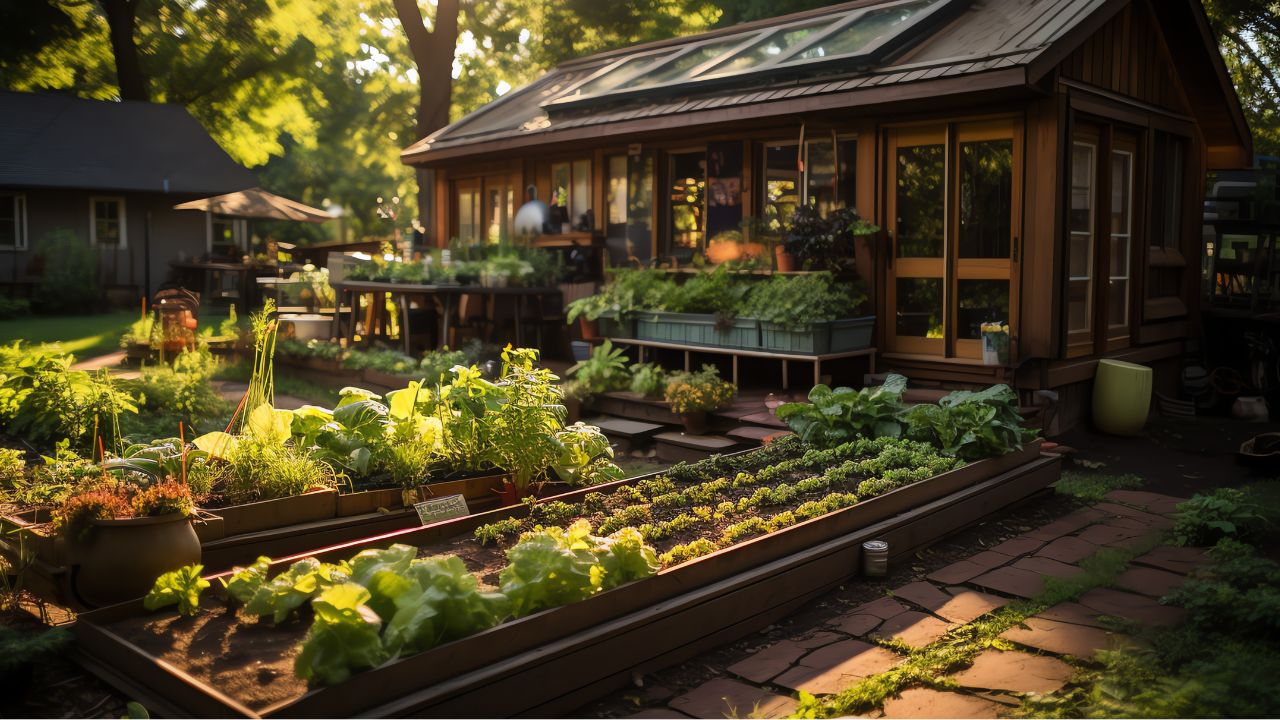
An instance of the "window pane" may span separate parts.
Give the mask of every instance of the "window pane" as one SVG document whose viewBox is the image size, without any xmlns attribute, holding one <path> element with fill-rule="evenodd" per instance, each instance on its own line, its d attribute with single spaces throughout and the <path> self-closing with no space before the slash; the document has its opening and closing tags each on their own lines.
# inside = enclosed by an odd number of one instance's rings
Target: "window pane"
<svg viewBox="0 0 1280 720">
<path fill-rule="evenodd" d="M 616 235 L 617 226 L 625 226 L 627 219 L 627 155 L 615 155 L 608 158 L 607 210 L 607 222 L 610 237 Z"/>
<path fill-rule="evenodd" d="M 800 201 L 799 193 L 798 144 L 766 145 L 764 152 L 764 199 L 762 219 L 771 230 L 780 231 L 787 220 L 797 209 Z"/>
<path fill-rule="evenodd" d="M 692 50 L 672 60 L 665 65 L 650 72 L 646 72 L 620 86 L 624 89 L 637 89 L 671 81 L 684 77 L 690 71 L 695 68 L 744 42 L 746 38 L 739 35 L 722 41 L 712 42 Z"/>
<path fill-rule="evenodd" d="M 1089 280 L 1091 273 L 1091 237 L 1073 233 L 1070 237 L 1069 272 L 1070 278 L 1078 280 Z"/>
<path fill-rule="evenodd" d="M 645 263 L 649 260 L 653 251 L 653 231 L 652 226 L 654 171 L 654 159 L 652 154 L 628 156 L 627 191 L 627 252 L 629 257 L 634 257 Z"/>
<path fill-rule="evenodd" d="M 939 144 L 898 148 L 897 155 L 896 202 L 897 206 L 897 251 L 899 257 L 943 257 L 944 196 L 944 146 Z"/>
<path fill-rule="evenodd" d="M 671 192 L 670 254 L 682 261 L 691 258 L 695 251 L 704 246 L 705 213 L 704 199 L 705 195 L 705 151 L 671 154 L 669 172 Z"/>
<path fill-rule="evenodd" d="M 628 59 L 612 70 L 580 86 L 575 92 L 574 96 L 589 95 L 609 91 L 619 86 L 636 72 L 652 66 L 670 55 L 664 54 L 662 55 L 641 57 Z"/>
<path fill-rule="evenodd" d="M 1090 306 L 1089 293 L 1090 283 L 1086 280 L 1071 280 L 1068 285 L 1068 332 L 1088 332 L 1091 326 L 1090 317 Z"/>
<path fill-rule="evenodd" d="M 841 140 L 838 144 L 837 164 L 839 197 L 843 207 L 856 208 L 857 203 L 856 196 L 856 178 L 857 140 Z"/>
<path fill-rule="evenodd" d="M 14 195 L 0 195 L 0 245 L 12 246 L 17 244 L 20 222 L 18 210 L 18 197 Z"/>
<path fill-rule="evenodd" d="M 870 11 L 851 25 L 821 40 L 815 45 L 798 54 L 797 59 L 812 59 L 845 55 L 859 52 L 872 47 L 895 34 L 900 26 L 921 11 L 939 0 L 919 0 L 921 1 L 890 8 Z"/>
<path fill-rule="evenodd" d="M 480 232 L 479 192 L 474 190 L 459 190 L 458 195 L 459 220 L 458 227 L 459 238 L 464 242 L 477 243 L 481 240 Z"/>
<path fill-rule="evenodd" d="M 1092 201 L 1093 161 L 1094 147 L 1078 143 L 1073 145 L 1071 172 L 1071 203 L 1069 225 L 1071 232 L 1092 233 Z"/>
<path fill-rule="evenodd" d="M 1132 157 L 1129 153 L 1117 152 L 1112 155 L 1111 199 L 1111 233 L 1116 234 L 1128 234 L 1130 230 L 1131 188 L 1131 175 Z"/>
<path fill-rule="evenodd" d="M 898 336 L 939 338 L 943 337 L 942 314 L 942 295 L 943 281 L 939 278 L 898 278 L 896 290 L 896 331 Z"/>
<path fill-rule="evenodd" d="M 733 58 L 710 69 L 707 74 L 712 75 L 744 71 L 774 59 L 815 33 L 831 25 L 831 19 L 813 23 L 774 33 L 753 45 L 737 53 Z"/>
<path fill-rule="evenodd" d="M 570 221 L 570 203 L 571 169 L 569 163 L 553 163 L 551 167 L 551 195 L 548 201 L 550 213 L 550 225 L 558 232 L 562 224 Z"/>
<path fill-rule="evenodd" d="M 998 322 L 1005 323 L 1009 322 L 1009 282 L 1004 280 L 957 280 L 957 300 L 958 306 L 956 336 L 961 339 L 981 339 L 981 324 L 985 322 Z"/>
<path fill-rule="evenodd" d="M 504 188 L 500 186 L 488 188 L 488 205 L 487 209 L 488 213 L 486 235 L 486 240 L 490 243 L 499 243 L 505 238 L 507 231 L 506 192 Z"/>
<path fill-rule="evenodd" d="M 960 175 L 959 218 L 959 258 L 1010 258 L 1012 186 L 1012 140 L 996 140 L 961 143 L 959 147 Z"/>
<path fill-rule="evenodd" d="M 1165 248 L 1174 249 L 1180 247 L 1183 180 L 1186 147 L 1183 140 L 1170 137 L 1167 144 L 1167 154 L 1165 158 L 1164 181 L 1164 197 L 1160 199 L 1163 209 L 1162 237 L 1161 242 Z"/>
<path fill-rule="evenodd" d="M 805 164 L 805 173 L 809 203 L 818 209 L 820 215 L 827 216 L 836 206 L 837 201 L 836 190 L 836 161 L 833 143 L 830 139 L 807 141 L 807 160 Z"/>
<path fill-rule="evenodd" d="M 584 214 L 591 208 L 590 189 L 590 173 L 591 164 L 589 160 L 574 161 L 572 168 L 572 197 L 570 205 L 571 211 L 570 221 L 576 228 L 582 224 Z"/>
<path fill-rule="evenodd" d="M 1127 279 L 1111 279 L 1108 285 L 1108 303 L 1107 307 L 1108 323 L 1110 327 L 1125 327 L 1128 323 L 1128 310 L 1129 284 Z"/>
</svg>

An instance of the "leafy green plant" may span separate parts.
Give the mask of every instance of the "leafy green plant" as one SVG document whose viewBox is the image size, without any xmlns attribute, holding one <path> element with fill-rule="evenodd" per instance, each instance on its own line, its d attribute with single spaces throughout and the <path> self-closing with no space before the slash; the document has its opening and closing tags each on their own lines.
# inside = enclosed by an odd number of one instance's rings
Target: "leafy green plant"
<svg viewBox="0 0 1280 720">
<path fill-rule="evenodd" d="M 752 285 L 744 281 L 725 264 L 720 264 L 714 270 L 695 273 L 667 297 L 662 307 L 671 312 L 715 314 L 717 326 L 723 328 L 731 325 L 742 309 Z"/>
<path fill-rule="evenodd" d="M 751 290 L 743 310 L 744 315 L 777 325 L 787 330 L 800 331 L 807 329 L 815 322 L 851 317 L 867 298 L 859 286 L 852 281 L 838 281 L 828 271 L 796 276 L 776 275 L 769 280 L 758 284 Z"/>
<path fill-rule="evenodd" d="M 897 418 L 902 409 L 901 397 L 906 387 L 906 377 L 890 373 L 883 385 L 856 390 L 846 387 L 833 389 L 823 384 L 816 385 L 809 391 L 807 403 L 789 403 L 779 406 L 775 412 L 803 441 L 821 447 L 830 447 L 851 441 L 861 436 L 876 437 L 898 437 L 902 430 Z"/>
<path fill-rule="evenodd" d="M 851 266 L 854 255 L 854 239 L 858 236 L 873 234 L 879 231 L 878 227 L 862 219 L 853 208 L 843 208 L 830 212 L 824 217 L 817 208 L 810 204 L 798 208 L 786 222 L 787 226 L 784 244 L 787 252 L 794 256 L 797 263 L 804 267 L 841 269 Z"/>
<path fill-rule="evenodd" d="M 606 283 L 599 293 L 576 300 L 566 305 L 568 323 L 577 322 L 580 317 L 593 322 L 607 312 L 615 314 L 624 319 L 642 310 L 655 310 L 663 307 L 676 288 L 675 283 L 667 273 L 652 269 L 641 269 L 619 268 L 610 271 L 610 281 Z"/>
<path fill-rule="evenodd" d="M 480 592 L 477 578 L 469 572 L 459 557 L 432 557 L 414 561 L 404 574 L 411 584 L 394 598 L 395 610 L 385 629 L 384 642 L 392 652 L 417 652 L 448 641 L 464 637 L 494 626 L 508 615 L 509 602 L 502 593 Z"/>
<path fill-rule="evenodd" d="M 245 604 L 244 611 L 248 615 L 265 616 L 270 615 L 277 624 L 285 621 L 291 613 L 329 587 L 346 583 L 350 574 L 345 567 L 320 562 L 314 558 L 305 558 L 292 564 L 288 569 L 260 585 Z"/>
<path fill-rule="evenodd" d="M 152 611 L 172 605 L 177 605 L 179 614 L 186 616 L 195 616 L 199 611 L 200 596 L 211 584 L 200 575 L 204 565 L 193 564 L 162 574 L 145 597 L 143 603 L 145 609 Z"/>
<path fill-rule="evenodd" d="M 913 406 L 902 414 L 908 437 L 934 444 L 948 454 L 968 460 L 999 456 L 1021 448 L 1023 442 L 1036 436 L 1034 431 L 1022 428 L 1016 394 L 1006 385 L 1000 384 L 978 392 L 958 391 L 941 398 L 936 405 L 924 403 Z"/>
<path fill-rule="evenodd" d="M 355 583 L 343 583 L 324 588 L 312 602 L 314 621 L 295 660 L 295 675 L 313 684 L 337 684 L 349 678 L 352 672 L 375 667 L 386 661 L 389 655 L 383 646 L 380 634 L 382 619 L 366 604 L 371 597 L 369 590 Z"/>
<path fill-rule="evenodd" d="M 1093 501 L 1102 501 L 1107 494 L 1115 490 L 1142 487 L 1143 479 L 1137 475 L 1127 474 L 1115 475 L 1066 471 L 1054 485 L 1056 493 Z"/>
<path fill-rule="evenodd" d="M 593 348 L 589 359 L 577 363 L 569 368 L 566 374 L 582 386 L 584 390 L 592 395 L 625 388 L 628 384 L 627 369 L 627 358 L 624 350 L 613 346 L 610 340 L 605 339 L 603 343 Z"/>
<path fill-rule="evenodd" d="M 1173 531 L 1175 539 L 1181 545 L 1203 546 L 1212 544 L 1222 538 L 1253 539 L 1271 524 L 1264 509 L 1247 490 L 1225 487 L 1214 490 L 1211 494 L 1197 494 L 1189 500 L 1178 505 L 1178 514 Z"/>
<path fill-rule="evenodd" d="M 661 366 L 654 363 L 637 363 L 631 367 L 632 376 L 630 384 L 630 390 L 647 398 L 662 397 L 669 380 L 668 374 Z"/>
<path fill-rule="evenodd" d="M 228 597 L 242 604 L 247 604 L 267 581 L 269 568 L 271 561 L 268 557 L 260 556 L 249 567 L 237 567 L 233 569 L 229 577 L 218 578 Z"/>
</svg>

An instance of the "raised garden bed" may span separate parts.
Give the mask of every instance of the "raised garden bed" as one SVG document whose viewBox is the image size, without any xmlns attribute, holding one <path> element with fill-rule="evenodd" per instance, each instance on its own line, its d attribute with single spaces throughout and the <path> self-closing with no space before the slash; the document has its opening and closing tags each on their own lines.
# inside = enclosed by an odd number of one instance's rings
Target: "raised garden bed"
<svg viewBox="0 0 1280 720">
<path fill-rule="evenodd" d="M 587 600 L 539 612 L 355 675 L 337 686 L 309 689 L 292 675 L 292 659 L 309 623 L 242 622 L 225 609 L 207 610 L 187 620 L 169 612 L 148 614 L 137 600 L 82 615 L 74 628 L 84 664 L 158 713 L 176 716 L 316 717 L 361 715 L 483 717 L 563 714 L 628 681 L 633 672 L 650 672 L 764 626 L 857 572 L 860 542 L 873 537 L 887 539 L 897 557 L 1046 486 L 1058 476 L 1059 456 L 1041 456 L 1036 442 L 1022 450 L 948 471 L 684 562 L 674 563 L 654 576 L 595 595 Z M 528 514 L 523 507 L 504 509 L 320 549 L 307 554 L 329 562 L 347 558 L 362 549 L 405 543 L 426 552 L 458 554 L 484 581 L 497 549 L 481 547 L 466 536 L 480 525 Z M 570 492 L 541 503 L 589 503 L 588 493 L 630 494 L 648 476 Z M 726 474 L 738 466 L 753 471 L 750 451 L 725 462 Z M 299 558 L 278 559 L 277 570 Z"/>
<path fill-rule="evenodd" d="M 714 315 L 706 314 L 660 312 L 641 312 L 636 321 L 636 338 L 642 340 L 745 349 L 761 349 L 760 322 L 751 318 L 735 318 L 727 328 L 718 326 Z"/>
<path fill-rule="evenodd" d="M 202 547 L 203 562 L 207 570 L 216 571 L 252 561 L 259 555 L 283 555 L 310 548 L 410 528 L 420 523 L 415 511 L 404 504 L 404 491 L 396 488 L 347 493 L 325 490 L 297 496 L 198 511 L 194 526 Z M 85 607 L 74 590 L 75 559 L 73 546 L 53 531 L 46 507 L 0 515 L 0 556 L 13 563 L 25 552 L 35 560 L 25 577 L 30 590 L 39 597 L 79 608 Z M 444 481 L 419 487 L 414 501 L 462 493 L 473 512 L 490 509 L 501 502 L 498 494 L 504 475 L 488 475 Z"/>
<path fill-rule="evenodd" d="M 864 349 L 871 346 L 875 315 L 856 318 L 849 318 L 813 323 L 809 328 L 800 331 L 789 330 L 770 322 L 761 322 L 761 340 L 763 349 L 809 355 L 818 355 Z"/>
</svg>

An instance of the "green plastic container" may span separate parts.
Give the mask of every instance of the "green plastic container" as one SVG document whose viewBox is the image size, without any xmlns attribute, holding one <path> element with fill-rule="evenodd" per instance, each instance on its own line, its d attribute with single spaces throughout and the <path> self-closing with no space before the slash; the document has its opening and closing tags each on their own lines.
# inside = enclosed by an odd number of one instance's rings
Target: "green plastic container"
<svg viewBox="0 0 1280 720">
<path fill-rule="evenodd" d="M 717 328 L 714 315 L 685 313 L 649 312 L 638 315 L 635 331 L 637 339 L 682 344 L 745 349 L 761 349 L 760 322 L 751 318 L 736 318 L 730 327 L 724 330 Z"/>
<path fill-rule="evenodd" d="M 818 355 L 864 349 L 870 347 L 874 325 L 875 316 L 866 316 L 813 323 L 808 329 L 799 331 L 789 330 L 769 322 L 761 322 L 761 336 L 764 349 L 780 352 L 810 355 Z"/>
<path fill-rule="evenodd" d="M 1092 401 L 1092 411 L 1095 428 L 1104 432 L 1117 435 L 1135 435 L 1141 432 L 1149 414 L 1152 390 L 1152 368 L 1117 360 L 1104 359 L 1099 361 L 1094 381 Z"/>
<path fill-rule="evenodd" d="M 605 311 L 597 318 L 597 331 L 601 337 L 626 339 L 635 338 L 634 328 L 635 321 L 631 319 L 621 319 L 615 311 Z"/>
</svg>

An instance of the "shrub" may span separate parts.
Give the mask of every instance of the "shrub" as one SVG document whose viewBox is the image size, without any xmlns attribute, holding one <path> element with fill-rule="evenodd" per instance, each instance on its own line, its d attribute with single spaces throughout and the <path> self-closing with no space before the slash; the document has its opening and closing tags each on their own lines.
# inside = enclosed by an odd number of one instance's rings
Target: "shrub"
<svg viewBox="0 0 1280 720">
<path fill-rule="evenodd" d="M 633 374 L 630 385 L 630 390 L 647 398 L 659 397 L 663 396 L 668 380 L 668 373 L 659 365 L 651 363 L 637 363 L 631 369 Z"/>
<path fill-rule="evenodd" d="M 665 391 L 665 399 L 671 406 L 672 411 L 679 414 L 715 410 L 725 406 L 732 402 L 737 392 L 737 386 L 720 378 L 718 371 L 713 365 L 704 365 L 702 370 L 694 373 L 684 372 L 673 374 Z"/>
<path fill-rule="evenodd" d="M 190 488 L 178 480 L 171 479 L 151 485 L 139 491 L 132 499 L 133 514 L 139 517 L 155 517 L 177 513 L 189 518 L 194 513 L 195 507 Z"/>
<path fill-rule="evenodd" d="M 86 241 L 68 229 L 59 229 L 46 234 L 34 251 L 44 259 L 43 273 L 32 292 L 32 307 L 38 312 L 52 314 L 62 314 L 92 312 L 98 307 L 99 289 L 95 252 Z"/>
<path fill-rule="evenodd" d="M 0 297 L 0 320 L 5 320 L 12 319 L 30 314 L 30 301 L 20 298 L 14 298 Z"/>
<path fill-rule="evenodd" d="M 1174 529 L 1175 540 L 1180 544 L 1198 546 L 1213 544 L 1222 538 L 1251 539 L 1270 524 L 1261 505 L 1256 502 L 1249 491 L 1224 486 L 1207 495 L 1197 494 L 1189 500 L 1178 505 L 1178 514 Z"/>
</svg>

